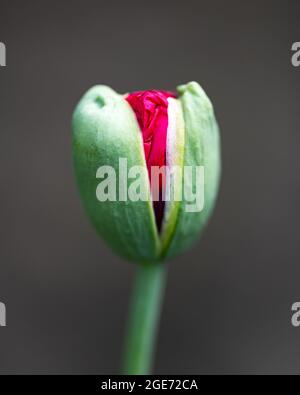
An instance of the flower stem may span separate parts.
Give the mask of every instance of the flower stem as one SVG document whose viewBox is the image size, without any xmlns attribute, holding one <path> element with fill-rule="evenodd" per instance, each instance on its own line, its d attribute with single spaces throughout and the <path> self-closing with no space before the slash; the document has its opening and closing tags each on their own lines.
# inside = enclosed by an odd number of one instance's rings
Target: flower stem
<svg viewBox="0 0 300 395">
<path fill-rule="evenodd" d="M 124 366 L 123 368 L 124 374 L 138 375 L 145 374 L 150 374 L 154 352 L 156 336 L 161 307 L 164 288 L 165 283 L 166 265 L 161 263 L 155 263 L 153 264 L 142 264 L 137 267 L 137 272 L 133 292 L 129 317 L 127 333 L 125 344 Z"/>
</svg>

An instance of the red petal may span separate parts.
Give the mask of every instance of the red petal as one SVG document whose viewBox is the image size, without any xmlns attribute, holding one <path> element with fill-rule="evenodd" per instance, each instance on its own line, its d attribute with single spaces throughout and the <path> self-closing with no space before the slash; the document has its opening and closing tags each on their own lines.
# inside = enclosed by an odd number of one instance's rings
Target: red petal
<svg viewBox="0 0 300 395">
<path fill-rule="evenodd" d="M 136 115 L 143 137 L 144 149 L 147 166 L 150 182 L 151 184 L 151 166 L 157 166 L 161 167 L 166 165 L 166 148 L 168 121 L 168 97 L 177 97 L 172 92 L 153 90 L 148 91 L 140 91 L 129 94 L 126 98 Z M 160 200 L 153 202 L 157 225 L 160 231 L 164 213 L 164 207 L 165 203 L 162 199 L 162 191 L 164 187 L 164 180 L 161 179 L 159 184 L 160 190 Z"/>
</svg>

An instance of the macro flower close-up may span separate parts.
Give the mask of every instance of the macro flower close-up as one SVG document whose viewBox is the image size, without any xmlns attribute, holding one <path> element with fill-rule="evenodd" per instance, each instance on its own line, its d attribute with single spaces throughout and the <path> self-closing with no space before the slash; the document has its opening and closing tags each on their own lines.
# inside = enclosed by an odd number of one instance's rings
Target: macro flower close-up
<svg viewBox="0 0 300 395">
<path fill-rule="evenodd" d="M 98 232 L 114 251 L 126 259 L 138 263 L 135 293 L 133 298 L 125 366 L 126 371 L 132 373 L 147 373 L 150 369 L 155 330 L 159 314 L 165 273 L 168 260 L 189 248 L 202 231 L 208 220 L 216 201 L 220 175 L 220 154 L 219 131 L 211 102 L 197 82 L 178 86 L 176 93 L 157 90 L 139 91 L 122 95 L 103 85 L 93 87 L 83 96 L 76 108 L 73 117 L 73 154 L 76 177 L 82 201 L 88 216 Z"/>
<path fill-rule="evenodd" d="M 0 197 L 1 222 L 0 255 L 0 375 L 13 375 L 14 389 L 21 392 L 29 386 L 27 376 L 46 376 L 51 389 L 71 392 L 161 390 L 210 390 L 215 375 L 265 375 L 300 374 L 300 318 L 299 264 L 300 256 L 299 229 L 300 207 L 299 107 L 300 47 L 299 24 L 300 2 L 296 0 L 210 1 L 188 0 L 140 1 L 102 0 L 42 1 L 0 0 L 0 176 L 2 187 Z M 32 378 L 29 390 L 41 392 L 41 382 Z"/>
</svg>

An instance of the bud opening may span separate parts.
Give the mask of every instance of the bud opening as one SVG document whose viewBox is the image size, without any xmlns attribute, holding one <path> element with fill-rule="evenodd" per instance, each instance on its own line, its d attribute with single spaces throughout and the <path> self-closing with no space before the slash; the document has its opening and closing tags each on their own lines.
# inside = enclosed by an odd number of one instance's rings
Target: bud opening
<svg viewBox="0 0 300 395">
<path fill-rule="evenodd" d="M 176 98 L 175 94 L 171 92 L 158 90 L 147 90 L 134 92 L 127 95 L 126 99 L 132 108 L 136 116 L 142 133 L 144 150 L 151 189 L 152 188 L 151 179 L 151 169 L 153 166 L 161 168 L 166 166 L 166 149 L 167 141 L 168 119 L 168 97 Z M 159 199 L 153 203 L 157 227 L 159 232 L 161 231 L 165 207 L 165 202 L 163 198 L 165 194 L 165 178 L 163 172 L 159 175 L 159 192 L 158 190 Z"/>
</svg>

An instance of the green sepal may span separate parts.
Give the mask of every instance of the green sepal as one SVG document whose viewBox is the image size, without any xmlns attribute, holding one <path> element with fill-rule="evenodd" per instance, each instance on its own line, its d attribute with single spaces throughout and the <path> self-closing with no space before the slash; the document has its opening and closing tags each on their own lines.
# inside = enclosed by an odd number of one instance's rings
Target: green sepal
<svg viewBox="0 0 300 395">
<path fill-rule="evenodd" d="M 101 166 L 112 166 L 116 172 L 118 189 L 119 169 L 119 158 L 127 158 L 128 169 L 133 166 L 146 166 L 141 133 L 134 112 L 123 96 L 118 94 L 108 87 L 100 85 L 92 88 L 85 94 L 74 111 L 72 124 L 73 128 L 73 155 L 76 178 L 84 208 L 97 231 L 113 250 L 126 259 L 139 262 L 154 262 L 158 260 L 160 245 L 151 199 L 143 201 L 110 201 L 99 202 L 96 195 L 96 190 L 100 180 L 96 178 L 97 169 Z M 147 173 L 141 179 L 145 189 L 150 187 Z"/>
<path fill-rule="evenodd" d="M 185 141 L 184 166 L 204 166 L 204 206 L 201 211 L 192 213 L 187 211 L 187 204 L 191 204 L 184 197 L 179 207 L 176 226 L 169 247 L 165 252 L 165 258 L 169 258 L 181 253 L 189 248 L 205 227 L 214 207 L 218 191 L 220 175 L 220 153 L 219 130 L 211 102 L 199 84 L 195 82 L 192 82 L 178 87 L 179 99 L 182 105 L 185 128 Z"/>
</svg>

